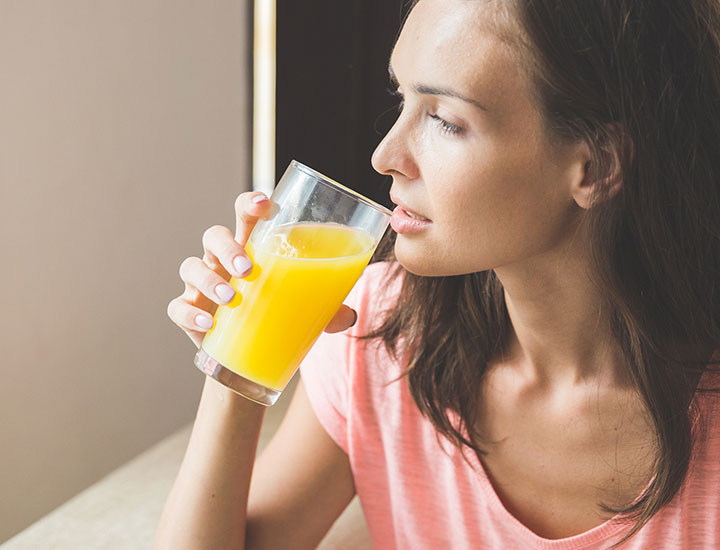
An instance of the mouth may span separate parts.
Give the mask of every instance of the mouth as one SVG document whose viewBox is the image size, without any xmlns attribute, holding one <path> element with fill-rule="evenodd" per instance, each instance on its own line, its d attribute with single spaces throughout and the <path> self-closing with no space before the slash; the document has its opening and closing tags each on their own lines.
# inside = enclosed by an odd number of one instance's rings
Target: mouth
<svg viewBox="0 0 720 550">
<path fill-rule="evenodd" d="M 414 213 L 413 212 L 408 210 L 401 207 L 400 207 L 403 212 L 410 218 L 422 221 L 430 221 L 429 219 Z"/>
<path fill-rule="evenodd" d="M 400 210 L 410 218 L 421 221 L 433 221 L 428 218 L 417 212 L 411 209 L 391 193 L 390 196 L 392 202 L 398 206 Z"/>
</svg>

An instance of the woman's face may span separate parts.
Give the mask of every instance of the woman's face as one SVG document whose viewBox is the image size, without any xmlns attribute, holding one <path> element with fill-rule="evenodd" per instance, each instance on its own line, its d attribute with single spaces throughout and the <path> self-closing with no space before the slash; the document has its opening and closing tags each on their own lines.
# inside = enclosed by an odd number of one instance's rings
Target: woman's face
<svg viewBox="0 0 720 550">
<path fill-rule="evenodd" d="M 393 227 L 399 231 L 395 247 L 396 259 L 412 273 L 429 276 L 456 275 L 501 267 L 561 250 L 563 241 L 571 237 L 581 209 L 573 199 L 572 184 L 583 179 L 584 163 L 580 146 L 552 145 L 543 131 L 540 114 L 532 102 L 530 85 L 509 45 L 493 32 L 493 18 L 487 3 L 462 0 L 421 0 L 410 14 L 392 54 L 390 66 L 404 100 L 402 114 L 372 156 L 375 170 L 393 177 L 391 196 L 395 202 L 432 221 L 415 232 L 405 232 L 395 217 Z"/>
</svg>

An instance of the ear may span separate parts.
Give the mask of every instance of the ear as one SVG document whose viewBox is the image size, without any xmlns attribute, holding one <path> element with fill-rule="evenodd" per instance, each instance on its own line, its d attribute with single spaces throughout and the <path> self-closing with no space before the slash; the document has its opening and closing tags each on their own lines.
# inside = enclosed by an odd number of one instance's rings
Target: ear
<svg viewBox="0 0 720 550">
<path fill-rule="evenodd" d="M 632 140 L 619 124 L 612 124 L 605 127 L 601 135 L 597 135 L 593 144 L 584 144 L 589 157 L 584 166 L 584 176 L 573 187 L 572 192 L 575 202 L 583 209 L 589 209 L 595 204 L 611 199 L 621 191 L 625 172 L 631 164 L 634 156 Z"/>
</svg>

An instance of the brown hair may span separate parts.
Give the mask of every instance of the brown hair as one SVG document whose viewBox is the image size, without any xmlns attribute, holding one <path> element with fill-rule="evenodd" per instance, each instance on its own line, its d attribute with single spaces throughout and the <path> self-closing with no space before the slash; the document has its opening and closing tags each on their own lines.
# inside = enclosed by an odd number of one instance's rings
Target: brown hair
<svg viewBox="0 0 720 550">
<path fill-rule="evenodd" d="M 604 313 L 611 319 L 613 335 L 623 352 L 635 386 L 648 411 L 657 437 L 653 480 L 639 499 L 620 508 L 602 504 L 603 509 L 635 522 L 620 544 L 637 532 L 680 489 L 689 467 L 697 412 L 693 399 L 699 378 L 712 362 L 712 354 L 720 345 L 720 95 L 720 6 L 715 0 L 599 0 L 579 3 L 572 0 L 515 0 L 510 6 L 549 136 L 558 140 L 583 141 L 592 149 L 591 173 L 599 179 L 618 172 L 623 180 L 621 192 L 610 198 L 607 187 L 597 185 L 593 205 L 582 217 L 590 236 L 594 282 L 605 300 Z M 437 430 L 455 444 L 483 453 L 482 435 L 474 431 L 481 382 L 488 363 L 504 351 L 511 328 L 501 283 L 492 270 L 447 277 L 420 277 L 406 271 L 398 264 L 389 276 L 403 279 L 398 301 L 380 327 L 362 338 L 380 338 L 395 357 L 400 356 L 399 343 L 402 335 L 410 345 L 406 378 L 415 403 Z M 388 232 L 373 259 L 394 261 L 394 232 Z"/>
</svg>

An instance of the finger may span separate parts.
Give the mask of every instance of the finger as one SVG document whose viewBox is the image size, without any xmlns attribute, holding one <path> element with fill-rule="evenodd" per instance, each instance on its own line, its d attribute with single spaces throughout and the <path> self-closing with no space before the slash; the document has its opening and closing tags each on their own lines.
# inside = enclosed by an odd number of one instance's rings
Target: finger
<svg viewBox="0 0 720 550">
<path fill-rule="evenodd" d="M 357 312 L 345 304 L 343 304 L 325 329 L 325 332 L 331 333 L 342 332 L 355 324 L 357 320 Z"/>
<path fill-rule="evenodd" d="M 189 257 L 182 262 L 179 272 L 182 280 L 187 284 L 192 286 L 201 292 L 205 296 L 217 304 L 226 304 L 230 302 L 235 298 L 236 292 L 227 282 L 201 260 L 195 257 Z"/>
<path fill-rule="evenodd" d="M 202 261 L 206 263 L 211 269 L 220 275 L 224 280 L 229 280 L 232 275 L 223 265 L 221 261 L 211 252 L 207 250 L 204 250 Z"/>
<path fill-rule="evenodd" d="M 215 311 L 217 310 L 218 304 L 206 297 L 197 289 L 188 283 L 185 283 L 185 289 L 183 293 L 180 297 L 187 302 L 192 305 L 199 308 L 204 311 L 208 312 L 210 315 L 214 315 Z"/>
<path fill-rule="evenodd" d="M 269 213 L 271 208 L 271 200 L 262 192 L 247 192 L 239 195 L 235 201 L 236 219 L 236 234 L 235 239 L 244 246 L 246 243 L 257 221 Z"/>
<path fill-rule="evenodd" d="M 212 317 L 207 312 L 184 301 L 181 297 L 177 297 L 168 304 L 167 313 L 169 317 L 174 323 L 187 332 L 199 333 L 203 334 L 212 328 L 214 322 Z"/>
<path fill-rule="evenodd" d="M 215 225 L 205 231 L 202 239 L 204 251 L 203 261 L 223 278 L 229 278 L 229 274 L 239 278 L 249 275 L 252 269 L 252 262 L 247 255 L 243 245 L 235 240 L 231 232 L 226 226 Z"/>
</svg>

